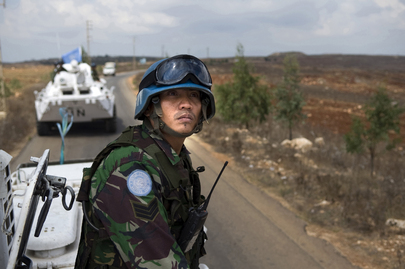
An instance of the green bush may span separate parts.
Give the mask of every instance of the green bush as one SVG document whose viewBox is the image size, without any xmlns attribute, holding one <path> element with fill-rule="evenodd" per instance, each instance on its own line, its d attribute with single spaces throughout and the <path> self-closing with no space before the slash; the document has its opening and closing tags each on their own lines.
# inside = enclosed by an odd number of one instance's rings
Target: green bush
<svg viewBox="0 0 405 269">
<path fill-rule="evenodd" d="M 372 176 L 374 172 L 374 162 L 377 151 L 377 147 L 381 142 L 386 144 L 385 150 L 391 150 L 399 140 L 393 136 L 389 137 L 389 132 L 393 130 L 396 134 L 400 134 L 400 115 L 404 112 L 404 108 L 399 107 L 397 103 L 392 102 L 387 93 L 385 87 L 379 87 L 377 91 L 369 102 L 367 103 L 363 109 L 365 113 L 365 120 L 363 120 L 358 117 L 353 117 L 351 129 L 348 133 L 343 136 L 346 144 L 346 152 L 351 153 L 362 154 L 367 148 L 370 158 L 370 171 Z"/>
<path fill-rule="evenodd" d="M 295 56 L 291 55 L 287 55 L 284 59 L 284 72 L 283 81 L 279 84 L 274 93 L 276 102 L 275 109 L 275 119 L 282 122 L 286 123 L 289 129 L 289 139 L 292 140 L 292 128 L 295 123 L 305 118 L 305 116 L 302 112 L 303 107 L 305 103 L 304 99 L 300 91 L 299 86 L 300 81 L 299 74 L 299 64 Z"/>
<path fill-rule="evenodd" d="M 242 124 L 249 130 L 249 124 L 253 121 L 258 121 L 263 122 L 270 111 L 270 96 L 266 85 L 260 85 L 259 81 L 261 77 L 255 77 L 251 75 L 251 68 L 245 60 L 243 46 L 238 43 L 237 50 L 236 61 L 233 68 L 233 81 L 215 87 L 218 111 L 225 121 Z"/>
</svg>

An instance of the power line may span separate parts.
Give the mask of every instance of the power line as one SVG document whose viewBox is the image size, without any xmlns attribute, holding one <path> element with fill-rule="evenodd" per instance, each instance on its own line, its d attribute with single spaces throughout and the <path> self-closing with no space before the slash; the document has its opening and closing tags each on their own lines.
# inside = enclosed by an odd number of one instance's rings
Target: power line
<svg viewBox="0 0 405 269">
<path fill-rule="evenodd" d="M 1 43 L 0 45 L 0 92 L 1 96 L 0 109 L 0 118 L 1 118 L 5 117 L 7 112 L 6 105 L 6 100 L 4 82 L 3 70 L 1 52 Z"/>
<path fill-rule="evenodd" d="M 136 63 L 135 48 L 135 37 L 133 37 L 133 70 L 135 70 L 137 63 Z"/>
<path fill-rule="evenodd" d="M 89 20 L 87 20 L 86 23 L 87 43 L 87 55 L 89 60 L 89 64 L 91 65 L 91 61 L 90 46 L 90 39 L 91 41 L 90 30 L 92 29 L 91 26 L 92 28 L 91 21 Z"/>
</svg>

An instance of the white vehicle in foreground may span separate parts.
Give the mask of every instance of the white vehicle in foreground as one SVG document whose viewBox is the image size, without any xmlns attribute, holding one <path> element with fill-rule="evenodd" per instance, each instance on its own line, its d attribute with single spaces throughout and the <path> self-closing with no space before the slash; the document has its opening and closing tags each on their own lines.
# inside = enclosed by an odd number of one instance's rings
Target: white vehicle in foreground
<svg viewBox="0 0 405 269">
<path fill-rule="evenodd" d="M 67 269 L 74 268 L 81 232 L 81 226 L 83 218 L 82 206 L 75 199 L 80 187 L 83 167 L 91 167 L 92 160 L 69 161 L 64 164 L 49 163 L 49 150 L 47 149 L 40 158 L 31 157 L 32 163 L 19 164 L 15 172 L 10 173 L 9 164 L 12 157 L 0 149 L 0 219 L 2 223 L 2 233 L 0 233 L 0 269 Z M 204 264 L 200 264 L 199 269 L 210 269 Z"/>
<path fill-rule="evenodd" d="M 116 111 L 115 104 L 114 87 L 108 88 L 104 79 L 97 81 L 93 80 L 91 72 L 91 67 L 85 63 L 78 63 L 75 59 L 70 63 L 62 64 L 62 69 L 58 71 L 53 80 L 48 83 L 46 87 L 39 92 L 35 91 L 35 102 L 37 125 L 37 133 L 41 136 L 49 134 L 51 130 L 61 118 L 60 112 L 60 108 L 65 108 L 68 113 L 73 116 L 75 122 L 89 122 L 98 121 L 104 125 L 106 131 L 112 133 L 116 132 Z"/>
<path fill-rule="evenodd" d="M 19 165 L 16 171 L 10 174 L 7 165 L 0 174 L 0 183 L 3 182 L 2 189 L 6 194 L 1 201 L 3 206 L 0 215 L 2 222 L 2 234 L 0 234 L 0 263 L 0 268 L 12 269 L 17 268 L 48 268 L 73 268 L 75 261 L 81 232 L 82 214 L 81 204 L 75 201 L 75 197 L 80 187 L 83 168 L 91 166 L 91 161 L 80 161 L 73 163 L 68 162 L 64 164 L 49 163 L 49 150 L 45 150 L 41 158 L 30 157 L 33 162 Z M 0 150 L 0 164 L 7 164 L 12 157 L 6 153 Z"/>
<path fill-rule="evenodd" d="M 103 69 L 103 75 L 105 76 L 112 75 L 110 76 L 115 76 L 116 72 L 116 63 L 114 62 L 106 62 Z"/>
</svg>

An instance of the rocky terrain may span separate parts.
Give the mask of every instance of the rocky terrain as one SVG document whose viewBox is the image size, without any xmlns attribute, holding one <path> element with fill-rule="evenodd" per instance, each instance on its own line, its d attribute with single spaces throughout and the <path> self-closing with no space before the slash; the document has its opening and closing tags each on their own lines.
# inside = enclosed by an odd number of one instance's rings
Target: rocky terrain
<svg viewBox="0 0 405 269">
<path fill-rule="evenodd" d="M 404 268 L 403 256 L 405 249 L 404 231 L 397 227 L 387 226 L 386 221 L 388 217 L 405 218 L 402 208 L 405 191 L 403 182 L 405 178 L 404 162 L 405 114 L 401 119 L 401 132 L 402 142 L 391 152 L 380 151 L 377 163 L 378 168 L 375 177 L 368 176 L 368 155 L 355 156 L 346 154 L 342 136 L 350 130 L 352 115 L 363 116 L 362 107 L 380 85 L 386 87 L 392 100 L 405 105 L 405 57 L 346 55 L 319 55 L 311 56 L 295 53 L 300 64 L 301 87 L 306 103 L 304 111 L 307 116 L 304 124 L 299 124 L 293 128 L 293 138 L 305 138 L 313 143 L 312 149 L 305 151 L 283 146 L 283 142 L 288 136 L 288 129 L 274 121 L 270 115 L 264 124 L 257 124 L 248 130 L 236 125 L 223 123 L 219 116 L 207 125 L 200 136 L 207 142 L 213 144 L 216 151 L 232 156 L 238 167 L 248 180 L 266 190 L 282 203 L 308 222 L 307 231 L 310 235 L 318 236 L 334 244 L 340 252 L 360 268 Z M 255 74 L 260 75 L 270 88 L 274 89 L 281 80 L 283 73 L 283 53 L 264 57 L 249 58 Z M 232 58 L 225 63 L 222 58 L 222 64 L 212 61 L 209 67 L 213 75 L 214 86 L 232 79 Z"/>
</svg>

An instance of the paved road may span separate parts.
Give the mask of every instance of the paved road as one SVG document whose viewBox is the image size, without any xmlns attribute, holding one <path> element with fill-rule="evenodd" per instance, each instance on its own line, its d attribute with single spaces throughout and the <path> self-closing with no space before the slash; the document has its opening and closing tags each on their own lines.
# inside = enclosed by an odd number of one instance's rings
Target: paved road
<svg viewBox="0 0 405 269">
<path fill-rule="evenodd" d="M 209 216 L 207 221 L 208 233 L 207 250 L 209 254 L 201 260 L 211 268 L 277 268 L 281 269 L 302 268 L 327 268 L 344 269 L 355 268 L 347 260 L 337 253 L 333 247 L 325 241 L 309 236 L 304 232 L 305 223 L 258 188 L 250 184 L 229 166 L 225 170 L 219 182 L 216 187 L 209 206 Z M 206 171 L 200 176 L 203 183 L 203 192 L 207 195 L 222 167 L 223 163 L 206 150 L 196 138 L 185 143 L 192 153 L 193 166 L 205 165 Z"/>
<path fill-rule="evenodd" d="M 208 240 L 206 244 L 208 255 L 202 258 L 201 262 L 207 264 L 211 269 L 268 268 L 289 269 L 294 268 L 317 269 L 346 269 L 355 268 L 330 245 L 324 241 L 306 235 L 304 228 L 306 224 L 258 188 L 250 184 L 237 173 L 232 170 L 232 165 L 228 165 L 214 192 L 209 207 L 209 215 L 206 225 L 208 229 Z M 65 139 L 65 160 L 82 159 L 91 159 L 126 126 L 137 124 L 133 118 L 134 113 L 135 93 L 128 90 L 124 79 L 134 73 L 127 73 L 108 78 L 108 84 L 116 86 L 118 126 L 118 133 L 106 135 L 101 127 L 93 126 L 74 126 Z M 210 189 L 223 165 L 223 161 L 216 158 L 199 142 L 198 137 L 193 137 L 185 143 L 191 152 L 194 166 L 205 166 L 206 170 L 201 176 L 204 194 L 208 195 Z M 30 156 L 40 157 L 44 150 L 49 148 L 51 152 L 50 161 L 59 161 L 61 140 L 59 136 L 41 137 L 35 136 L 24 148 L 19 156 L 15 157 L 10 164 L 13 171 L 18 163 L 29 162 Z"/>
</svg>

